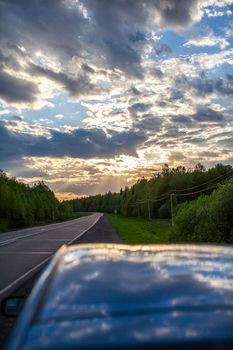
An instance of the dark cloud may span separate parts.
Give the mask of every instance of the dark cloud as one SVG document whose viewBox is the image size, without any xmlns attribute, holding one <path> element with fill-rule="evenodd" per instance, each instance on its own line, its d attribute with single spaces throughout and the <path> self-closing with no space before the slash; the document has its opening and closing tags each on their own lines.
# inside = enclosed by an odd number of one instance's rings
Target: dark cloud
<svg viewBox="0 0 233 350">
<path fill-rule="evenodd" d="M 82 53 L 79 37 L 85 29 L 85 25 L 87 21 L 83 16 L 79 8 L 77 7 L 70 8 L 66 2 L 61 0 L 52 0 L 48 1 L 40 0 L 10 0 L 1 0 L 0 5 L 1 20 L 0 31 L 2 34 L 2 40 L 10 43 L 23 45 L 30 49 L 34 49 L 35 45 L 40 50 L 44 50 L 48 53 L 54 53 L 68 57 Z"/>
<path fill-rule="evenodd" d="M 141 119 L 137 121 L 133 124 L 134 128 L 145 131 L 150 131 L 153 133 L 158 132 L 161 128 L 162 124 L 162 120 L 158 116 L 151 114 L 144 114 Z"/>
<path fill-rule="evenodd" d="M 161 136 L 164 138 L 172 138 L 176 139 L 186 135 L 186 131 L 179 130 L 178 128 L 172 127 L 171 128 L 167 128 L 167 131 Z"/>
<path fill-rule="evenodd" d="M 144 1 L 138 0 L 95 0 L 94 2 L 91 0 L 83 0 L 82 2 L 90 11 L 95 21 L 101 29 L 102 36 L 110 35 L 112 38 L 116 36 L 121 37 L 124 33 L 125 28 L 131 27 L 133 29 L 138 28 L 135 32 L 136 37 L 142 39 L 140 28 L 145 27 L 150 27 L 154 26 L 155 28 L 162 27 L 184 27 L 193 23 L 198 12 L 199 0 L 189 0 L 188 2 L 185 0 L 148 0 Z"/>
<path fill-rule="evenodd" d="M 163 101 L 158 101 L 157 104 L 159 107 L 166 108 L 168 106 L 167 102 Z"/>
<path fill-rule="evenodd" d="M 140 42 L 142 51 L 146 40 L 145 31 L 155 30 L 162 27 L 170 28 L 174 27 L 178 27 L 182 28 L 191 24 L 195 21 L 195 16 L 198 11 L 198 0 L 190 0 L 187 4 L 187 0 L 148 0 L 144 1 L 138 0 L 94 0 L 83 0 L 82 2 L 90 13 L 96 32 L 104 44 L 102 49 L 106 52 L 107 61 L 112 65 L 123 70 L 131 75 L 135 75 L 140 79 L 143 73 L 140 66 L 141 60 L 141 53 L 138 46 L 134 46 Z M 158 54 L 171 52 L 169 48 L 166 44 L 158 45 L 162 46 L 157 48 Z"/>
<path fill-rule="evenodd" d="M 81 73 L 78 77 L 74 78 L 73 78 L 69 76 L 65 73 L 61 72 L 58 73 L 53 71 L 53 70 L 32 64 L 30 68 L 30 73 L 35 76 L 44 76 L 44 77 L 57 83 L 64 87 L 72 96 L 77 96 L 81 94 L 84 95 L 88 93 L 98 92 L 97 91 L 96 87 L 90 82 L 90 80 L 87 75 L 81 75 Z"/>
<path fill-rule="evenodd" d="M 204 151 L 200 153 L 201 158 L 202 157 L 213 158 L 217 158 L 220 154 L 216 152 L 210 151 Z"/>
<path fill-rule="evenodd" d="M 111 67 L 113 68 L 115 67 L 120 69 L 124 72 L 131 76 L 135 76 L 140 79 L 144 78 L 143 77 L 143 74 L 141 64 L 140 52 L 138 52 L 129 45 L 128 44 L 118 43 L 113 42 L 109 40 L 105 40 L 106 47 L 105 52 L 106 53 L 108 62 L 111 63 Z"/>
<path fill-rule="evenodd" d="M 134 114 L 146 112 L 149 108 L 150 110 L 151 104 L 141 103 L 136 103 L 132 105 L 128 108 L 128 109 L 131 114 Z"/>
<path fill-rule="evenodd" d="M 21 68 L 21 66 L 19 62 L 18 63 L 18 59 L 23 57 L 23 55 L 22 53 L 17 46 L 7 43 L 4 47 L 4 48 L 0 49 L 0 69 L 4 69 L 9 68 L 16 70 L 20 70 Z M 0 41 L 1 43 L 1 39 Z"/>
<path fill-rule="evenodd" d="M 195 127 L 199 124 L 196 123 L 202 123 L 203 128 L 204 127 L 204 123 L 206 123 L 205 127 L 209 128 L 209 123 L 213 124 L 214 123 L 218 124 L 223 125 L 226 123 L 225 119 L 225 115 L 215 110 L 214 110 L 207 106 L 197 106 L 196 108 L 196 112 L 193 114 L 182 115 L 178 115 L 172 116 L 172 122 L 176 124 L 178 123 L 181 126 L 185 126 L 191 128 L 191 127 Z"/>
<path fill-rule="evenodd" d="M 223 131 L 219 132 L 213 135 L 208 136 L 207 139 L 207 140 L 211 140 L 215 139 L 224 138 L 233 137 L 233 132 L 231 131 Z"/>
<path fill-rule="evenodd" d="M 184 161 L 186 157 L 185 157 L 183 153 L 178 151 L 172 151 L 168 157 L 169 162 L 180 161 Z"/>
<path fill-rule="evenodd" d="M 150 146 L 159 146 L 163 148 L 168 149 L 170 150 L 172 147 L 176 147 L 177 146 L 177 142 L 174 140 L 162 140 L 154 139 L 156 140 L 147 141 L 145 145 L 149 147 Z"/>
<path fill-rule="evenodd" d="M 40 0 L 0 0 L 0 21 L 1 47 L 5 45 L 17 48 L 18 44 L 25 47 L 33 57 L 36 50 L 40 50 L 50 56 L 56 56 L 62 63 L 75 56 L 85 59 L 96 57 L 101 66 L 121 69 L 127 74 L 142 78 L 143 74 L 141 65 L 142 57 L 147 40 L 145 32 L 165 28 L 183 28 L 195 22 L 198 9 L 198 0 L 156 0 L 148 0 L 144 1 L 138 0 L 81 0 L 75 3 L 61 0 L 52 0 L 48 1 Z M 157 48 L 157 52 L 168 52 L 167 46 L 163 43 L 161 48 Z M 88 65 L 83 67 L 89 73 L 93 73 Z M 82 6 L 87 10 L 88 16 L 83 15 Z"/>
<path fill-rule="evenodd" d="M 196 145 L 203 144 L 205 141 L 206 140 L 201 137 L 193 137 L 195 138 L 190 138 L 186 140 L 187 143 Z"/>
<path fill-rule="evenodd" d="M 82 64 L 82 70 L 85 72 L 90 73 L 94 73 L 95 71 L 90 65 L 86 64 Z"/>
<path fill-rule="evenodd" d="M 197 121 L 200 122 L 213 122 L 222 123 L 224 122 L 224 118 L 223 114 L 208 107 L 199 107 L 196 113 L 192 115 L 192 118 Z"/>
<path fill-rule="evenodd" d="M 232 151 L 233 147 L 233 134 L 231 137 L 227 137 L 224 139 L 218 141 L 217 143 L 222 146 L 227 147 L 229 147 Z"/>
<path fill-rule="evenodd" d="M 172 52 L 171 48 L 166 44 L 164 43 L 157 43 L 154 50 L 155 50 L 156 55 L 158 55 L 158 56 L 171 54 Z"/>
<path fill-rule="evenodd" d="M 24 134 L 9 131 L 3 124 L 0 124 L 0 136 L 1 142 L 0 155 L 0 159 L 3 160 L 19 158 L 25 156 L 39 156 L 43 157 L 47 156 L 54 157 L 62 157 L 66 156 L 87 158 L 100 157 L 111 157 L 118 154 L 125 154 L 136 155 L 136 147 L 140 144 L 145 141 L 145 135 L 132 132 L 115 133 L 109 138 L 101 129 L 77 129 L 70 133 L 63 133 L 52 130 L 49 138 L 42 136 L 38 136 L 22 133 Z"/>
<path fill-rule="evenodd" d="M 163 79 L 164 74 L 160 68 L 154 67 L 150 69 L 150 74 L 157 78 L 161 79 L 162 77 Z"/>
<path fill-rule="evenodd" d="M 174 116 L 172 119 L 173 122 L 178 123 L 185 126 L 191 126 L 192 124 L 192 119 L 190 117 L 182 115 L 176 115 L 178 116 Z"/>
<path fill-rule="evenodd" d="M 229 82 L 233 82 L 233 75 L 231 74 L 226 74 L 227 79 Z"/>
<path fill-rule="evenodd" d="M 31 178 L 36 177 L 43 178 L 48 177 L 48 174 L 45 172 L 39 169 L 31 169 L 27 167 L 23 167 L 25 166 L 21 163 L 21 165 L 19 169 L 18 167 L 15 171 L 17 177 L 26 178 Z"/>
<path fill-rule="evenodd" d="M 198 96 L 204 96 L 209 95 L 215 93 L 219 94 L 223 96 L 232 97 L 233 95 L 233 79 L 230 78 L 232 77 L 228 75 L 227 74 L 226 79 L 220 78 L 208 78 L 205 76 L 203 76 L 203 72 L 202 72 L 200 77 L 193 78 L 189 78 L 185 75 L 184 74 L 180 76 L 175 78 L 175 84 L 183 88 L 183 90 L 192 89 L 195 91 Z"/>
<path fill-rule="evenodd" d="M 20 122 L 24 120 L 24 118 L 20 116 L 14 115 L 16 116 L 12 116 L 12 119 L 16 121 L 19 121 Z"/>
<path fill-rule="evenodd" d="M 132 34 L 131 35 L 129 38 L 130 40 L 131 41 L 135 43 L 136 42 L 146 41 L 146 34 L 141 32 L 136 32 Z"/>
<path fill-rule="evenodd" d="M 142 94 L 136 87 L 132 86 L 129 91 L 130 95 L 131 93 L 136 96 L 140 96 Z"/>
<path fill-rule="evenodd" d="M 163 26 L 174 27 L 178 27 L 182 28 L 191 24 L 195 21 L 195 17 L 198 12 L 198 8 L 199 2 L 198 0 L 167 0 L 153 1 L 152 2 L 160 14 Z"/>
<path fill-rule="evenodd" d="M 179 100 L 184 98 L 184 92 L 180 90 L 174 90 L 174 88 L 171 92 L 171 94 L 169 100 L 170 101 Z"/>
<path fill-rule="evenodd" d="M 8 74 L 3 71 L 0 71 L 0 98 L 1 98 L 10 103 L 12 102 L 19 103 L 25 103 L 29 102 L 31 103 L 35 101 L 36 101 L 39 91 L 36 85 L 33 83 L 23 79 L 17 78 Z"/>
</svg>

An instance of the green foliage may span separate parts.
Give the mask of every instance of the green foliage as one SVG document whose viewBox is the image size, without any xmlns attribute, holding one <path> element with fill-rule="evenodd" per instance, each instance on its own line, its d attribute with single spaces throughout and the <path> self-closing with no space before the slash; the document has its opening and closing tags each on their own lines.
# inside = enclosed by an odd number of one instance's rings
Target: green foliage
<svg viewBox="0 0 233 350">
<path fill-rule="evenodd" d="M 159 218 L 163 219 L 167 219 L 171 217 L 171 204 L 169 199 L 168 201 L 166 201 L 163 205 L 162 204 L 158 210 L 158 214 Z"/>
<path fill-rule="evenodd" d="M 30 187 L 20 182 L 13 178 L 8 178 L 4 172 L 0 170 L 0 233 L 10 229 L 18 228 L 47 223 L 59 220 L 67 219 L 73 216 L 73 211 L 68 203 L 61 203 L 55 198 L 54 194 L 44 182 L 40 182 L 32 187 Z"/>
<path fill-rule="evenodd" d="M 130 188 L 121 189 L 120 193 L 113 193 L 109 192 L 104 195 L 93 196 L 86 198 L 71 201 L 72 209 L 79 211 L 100 211 L 108 213 L 113 213 L 115 208 L 124 217 L 131 218 L 136 221 L 140 228 L 140 221 L 148 217 L 148 199 L 151 199 L 150 203 L 151 218 L 167 219 L 171 219 L 171 198 L 170 196 L 173 192 L 172 200 L 173 214 L 175 218 L 175 225 L 170 234 L 169 239 L 174 242 L 233 242 L 233 195 L 232 180 L 226 180 L 233 176 L 233 170 L 231 166 L 227 165 L 218 164 L 213 168 L 206 170 L 202 164 L 198 163 L 193 169 L 187 169 L 183 166 L 179 166 L 171 169 L 166 163 L 163 167 L 162 171 L 150 179 L 143 178 Z M 134 230 L 134 226 L 129 226 L 131 222 L 127 218 L 125 224 L 125 229 L 123 228 L 123 220 L 120 229 L 124 234 L 128 235 L 127 231 Z M 145 226 L 138 235 L 138 242 L 144 243 L 151 240 L 145 237 Z M 130 242 L 134 241 L 134 238 L 127 237 L 126 241 Z M 114 224 L 115 219 L 111 219 Z"/>
<path fill-rule="evenodd" d="M 211 194 L 208 196 L 202 196 L 192 202 L 186 203 L 179 207 L 175 219 L 175 224 L 170 236 L 171 241 L 196 242 L 194 241 L 209 242 L 214 242 L 218 243 L 222 242 L 229 243 L 233 243 L 233 179 L 230 179 L 223 184 Z"/>
<path fill-rule="evenodd" d="M 122 215 L 126 217 L 137 217 L 148 218 L 148 198 L 153 200 L 150 201 L 151 217 L 156 218 L 167 219 L 171 218 L 171 210 L 170 193 L 184 194 L 204 190 L 208 187 L 213 187 L 204 193 L 209 194 L 214 190 L 213 185 L 229 176 L 230 172 L 233 176 L 233 171 L 231 166 L 225 166 L 219 163 L 213 168 L 206 170 L 202 164 L 198 163 L 193 170 L 187 169 L 183 166 L 179 166 L 176 168 L 170 168 L 166 163 L 163 167 L 161 172 L 156 174 L 153 178 L 149 179 L 142 178 L 134 185 L 130 188 L 121 189 L 119 193 L 113 193 L 109 192 L 103 195 L 92 196 L 85 198 L 69 201 L 74 211 L 99 211 L 109 213 L 113 213 L 115 209 Z M 203 193 L 199 192 L 186 196 L 173 196 L 173 202 L 174 212 L 176 212 L 178 206 L 188 200 L 192 201 L 198 198 Z"/>
</svg>

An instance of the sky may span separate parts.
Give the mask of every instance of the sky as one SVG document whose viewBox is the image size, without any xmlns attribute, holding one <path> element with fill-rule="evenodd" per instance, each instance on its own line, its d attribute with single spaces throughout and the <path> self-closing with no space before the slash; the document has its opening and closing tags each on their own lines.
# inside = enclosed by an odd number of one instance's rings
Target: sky
<svg viewBox="0 0 233 350">
<path fill-rule="evenodd" d="M 218 163 L 233 164 L 233 0 L 29 0 L 0 0 L 0 167 L 10 176 L 16 177 L 30 185 L 42 180 L 62 199 L 111 191 L 119 191 L 121 187 L 130 186 L 143 176 L 147 178 L 157 173 L 165 162 L 172 167 L 183 165 L 189 168 L 200 162 L 208 168 Z"/>
</svg>

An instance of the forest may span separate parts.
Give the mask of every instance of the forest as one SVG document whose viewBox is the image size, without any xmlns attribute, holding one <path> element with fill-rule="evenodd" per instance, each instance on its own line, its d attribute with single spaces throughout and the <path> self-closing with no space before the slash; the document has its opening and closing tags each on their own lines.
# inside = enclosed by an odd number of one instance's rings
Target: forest
<svg viewBox="0 0 233 350">
<path fill-rule="evenodd" d="M 202 164 L 198 163 L 193 169 L 186 169 L 183 165 L 171 169 L 166 163 L 160 172 L 150 179 L 141 179 L 130 188 L 126 187 L 118 193 L 111 193 L 110 191 L 104 195 L 98 195 L 70 201 L 74 211 L 98 211 L 110 213 L 117 213 L 127 217 L 142 217 L 150 219 L 155 218 L 172 220 L 172 228 L 170 234 L 171 241 L 190 242 L 194 241 L 213 242 L 233 242 L 233 168 L 229 165 L 218 164 L 214 167 L 207 170 Z"/>
<path fill-rule="evenodd" d="M 60 203 L 56 198 L 54 194 L 44 182 L 40 182 L 31 187 L 28 186 L 18 181 L 14 178 L 8 178 L 6 174 L 1 169 L 0 174 L 0 232 L 19 228 L 43 224 L 67 219 L 73 217 L 73 212 L 69 203 L 65 202 Z"/>
<path fill-rule="evenodd" d="M 14 178 L 9 178 L 4 172 L 0 170 L 0 232 L 25 227 L 65 220 L 77 216 L 77 212 L 102 212 L 119 214 L 124 217 L 136 217 L 150 219 L 163 219 L 171 221 L 172 225 L 169 233 L 171 242 L 215 242 L 233 243 L 233 168 L 229 165 L 218 164 L 208 170 L 200 163 L 190 170 L 182 166 L 171 168 L 165 163 L 161 171 L 149 179 L 142 178 L 130 188 L 126 187 L 118 193 L 109 192 L 103 195 L 97 195 L 69 201 L 58 202 L 54 194 L 44 182 L 39 182 L 31 187 L 20 182 Z"/>
</svg>

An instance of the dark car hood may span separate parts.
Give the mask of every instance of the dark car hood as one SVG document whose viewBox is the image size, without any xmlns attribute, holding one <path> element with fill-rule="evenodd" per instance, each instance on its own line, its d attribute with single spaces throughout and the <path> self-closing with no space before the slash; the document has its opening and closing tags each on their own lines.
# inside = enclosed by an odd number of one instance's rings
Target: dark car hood
<svg viewBox="0 0 233 350">
<path fill-rule="evenodd" d="M 132 312 L 139 313 L 153 309 L 157 310 L 166 308 L 177 309 L 182 308 L 233 305 L 233 248 L 222 247 L 196 246 L 173 246 L 131 247 L 120 246 L 116 249 L 112 247 L 94 248 L 87 249 L 83 248 L 70 250 L 64 256 L 58 267 L 57 273 L 47 294 L 44 305 L 38 317 L 40 321 L 55 319 L 77 318 L 81 319 L 90 317 L 107 316 Z"/>
<path fill-rule="evenodd" d="M 23 350 L 74 349 L 112 349 L 116 348 L 123 349 L 136 349 L 138 348 L 143 349 L 147 347 L 154 346 L 153 348 L 160 349 L 159 346 L 172 344 L 174 348 L 176 343 L 178 350 L 184 345 L 185 350 L 189 350 L 189 344 L 193 346 L 192 349 L 200 348 L 198 344 L 204 344 L 204 349 L 209 349 L 209 344 L 214 344 L 213 349 L 226 349 L 220 345 L 232 342 L 230 346 L 226 348 L 232 349 L 233 341 L 233 310 L 213 309 L 206 310 L 173 311 L 142 315 L 110 317 L 97 317 L 92 319 L 80 320 L 65 320 L 57 322 L 51 321 L 45 324 L 38 324 L 33 326 L 27 336 Z M 219 348 L 216 344 L 220 344 Z"/>
<path fill-rule="evenodd" d="M 60 262 L 47 293 L 42 307 L 28 334 L 25 349 L 39 349 L 86 348 L 97 347 L 101 348 L 128 345 L 149 344 L 192 341 L 226 340 L 233 339 L 233 251 L 232 247 L 176 245 L 152 246 L 105 246 L 81 246 L 69 249 Z"/>
</svg>

